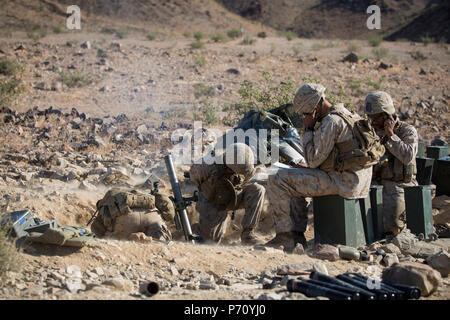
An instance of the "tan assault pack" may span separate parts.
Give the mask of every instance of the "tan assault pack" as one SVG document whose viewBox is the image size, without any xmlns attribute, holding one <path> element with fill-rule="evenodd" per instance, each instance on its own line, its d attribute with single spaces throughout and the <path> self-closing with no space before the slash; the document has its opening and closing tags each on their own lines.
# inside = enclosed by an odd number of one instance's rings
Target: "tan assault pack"
<svg viewBox="0 0 450 320">
<path fill-rule="evenodd" d="M 371 125 L 368 120 L 358 117 L 352 117 L 337 111 L 333 111 L 329 114 L 335 114 L 341 117 L 350 127 L 353 133 L 354 139 L 340 143 L 337 142 L 330 155 L 319 168 L 328 172 L 335 171 L 343 172 L 341 171 L 355 170 L 365 168 L 377 164 L 385 152 L 385 148 L 381 143 L 380 139 Z"/>
</svg>

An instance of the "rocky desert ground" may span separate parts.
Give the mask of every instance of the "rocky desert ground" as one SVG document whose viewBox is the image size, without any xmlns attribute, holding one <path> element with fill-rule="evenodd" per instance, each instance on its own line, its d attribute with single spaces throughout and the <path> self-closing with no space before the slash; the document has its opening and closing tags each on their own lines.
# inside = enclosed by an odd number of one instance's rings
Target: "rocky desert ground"
<svg viewBox="0 0 450 320">
<path fill-rule="evenodd" d="M 56 219 L 62 225 L 85 226 L 95 211 L 95 204 L 113 186 L 124 186 L 150 192 L 153 182 L 161 180 L 163 190 L 171 192 L 163 157 L 174 145 L 171 136 L 175 129 L 192 129 L 194 120 L 203 120 L 208 128 L 230 129 L 240 117 L 238 103 L 243 99 L 239 91 L 244 80 L 251 81 L 257 87 L 279 86 L 290 81 L 294 83 L 293 92 L 306 81 L 319 81 L 328 88 L 329 95 L 357 113 L 368 92 L 381 89 L 392 94 L 400 118 L 416 127 L 422 141 L 429 144 L 437 138 L 449 142 L 449 79 L 450 55 L 446 44 L 400 41 L 392 42 L 384 41 L 374 48 L 365 40 L 353 40 L 288 38 L 271 34 L 265 37 L 245 33 L 235 38 L 217 42 L 205 34 L 199 42 L 190 35 L 175 34 L 151 37 L 131 32 L 122 38 L 101 32 L 54 33 L 35 41 L 23 34 L 0 38 L 0 59 L 17 62 L 18 72 L 0 74 L 2 81 L 18 80 L 22 91 L 6 106 L 0 106 L 0 213 L 29 208 L 34 216 L 45 220 Z M 286 300 L 320 299 L 286 291 L 286 281 L 319 269 L 333 275 L 349 271 L 377 277 L 395 262 L 415 262 L 435 266 L 428 277 L 433 293 L 421 299 L 446 300 L 450 297 L 448 273 L 448 237 L 431 242 L 423 241 L 406 232 L 394 239 L 375 243 L 365 249 L 374 255 L 369 261 L 341 260 L 336 247 L 314 248 L 312 219 L 307 233 L 308 247 L 290 254 L 274 248 L 242 246 L 239 240 L 240 213 L 230 229 L 228 242 L 218 245 L 185 243 L 181 237 L 167 243 L 149 238 L 142 241 L 126 241 L 99 239 L 81 249 L 33 244 L 22 245 L 17 255 L 18 267 L 3 274 L 0 289 L 0 299 L 263 299 Z M 450 198 L 441 195 L 433 200 L 435 224 L 448 229 Z M 257 232 L 268 240 L 273 236 L 271 217 L 266 209 Z M 149 298 L 138 289 L 146 281 L 157 281 L 161 292 Z M 188 166 L 176 165 L 185 194 L 192 194 L 194 186 L 182 176 Z M 74 290 L 70 284 L 75 276 L 82 281 L 82 290 Z M 191 207 L 189 213 L 194 228 L 198 216 Z M 385 251 L 385 257 L 374 254 L 377 248 Z"/>
</svg>

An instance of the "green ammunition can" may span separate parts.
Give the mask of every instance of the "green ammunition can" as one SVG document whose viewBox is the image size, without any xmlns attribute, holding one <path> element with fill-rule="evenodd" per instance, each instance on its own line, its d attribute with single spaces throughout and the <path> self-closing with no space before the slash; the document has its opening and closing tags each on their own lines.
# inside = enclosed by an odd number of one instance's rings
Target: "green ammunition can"
<svg viewBox="0 0 450 320">
<path fill-rule="evenodd" d="M 360 199 L 346 199 L 336 195 L 313 197 L 314 219 L 314 227 L 315 243 L 339 244 L 354 247 L 360 247 L 366 245 L 363 221 L 360 206 Z"/>
<path fill-rule="evenodd" d="M 359 199 L 360 205 L 360 207 L 363 223 L 366 242 L 368 244 L 374 243 L 372 242 L 376 241 L 374 239 L 373 216 L 373 212 L 371 207 L 370 194 L 365 198 L 363 199 Z"/>
<path fill-rule="evenodd" d="M 383 190 L 383 186 L 379 185 L 372 185 L 370 188 L 370 193 L 369 193 L 371 205 L 374 240 L 375 241 L 382 240 L 384 231 L 382 209 L 383 211 L 383 196 L 382 198 Z"/>
<path fill-rule="evenodd" d="M 418 145 L 418 151 L 416 156 L 421 158 L 425 157 L 425 147 L 426 147 L 424 142 L 419 142 Z"/>
<path fill-rule="evenodd" d="M 420 186 L 421 185 L 430 185 L 431 183 L 433 170 L 434 162 L 435 161 L 433 158 L 417 157 L 416 159 L 417 173 L 416 178 Z"/>
<path fill-rule="evenodd" d="M 430 234 L 434 233 L 432 210 L 431 191 L 431 186 L 422 185 L 420 186 L 404 187 L 405 193 L 406 217 L 407 226 L 415 235 L 422 233 L 428 239 Z"/>
<path fill-rule="evenodd" d="M 435 174 L 434 179 L 433 177 L 433 182 L 436 186 L 436 196 L 445 195 L 450 196 L 450 157 L 442 158 L 435 161 L 435 171 L 439 174 Z"/>
<path fill-rule="evenodd" d="M 428 146 L 426 150 L 427 150 L 427 157 L 430 158 L 437 159 L 445 157 L 449 155 L 448 153 L 449 151 L 449 146 Z"/>
</svg>

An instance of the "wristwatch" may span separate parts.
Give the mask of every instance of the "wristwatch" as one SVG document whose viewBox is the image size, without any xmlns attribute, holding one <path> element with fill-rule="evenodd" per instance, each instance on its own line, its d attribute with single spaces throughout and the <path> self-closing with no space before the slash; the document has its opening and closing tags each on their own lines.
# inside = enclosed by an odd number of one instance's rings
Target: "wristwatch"
<svg viewBox="0 0 450 320">
<path fill-rule="evenodd" d="M 304 131 L 314 131 L 314 128 L 309 126 L 307 127 L 306 128 L 305 126 Z"/>
</svg>

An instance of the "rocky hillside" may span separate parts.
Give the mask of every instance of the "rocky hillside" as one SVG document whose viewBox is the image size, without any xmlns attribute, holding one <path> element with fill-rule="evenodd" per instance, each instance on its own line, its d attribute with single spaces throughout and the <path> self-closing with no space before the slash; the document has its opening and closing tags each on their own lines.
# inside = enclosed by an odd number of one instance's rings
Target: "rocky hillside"
<svg viewBox="0 0 450 320">
<path fill-rule="evenodd" d="M 450 19 L 449 15 L 450 9 L 450 2 L 447 1 L 431 7 L 426 10 L 425 12 L 416 18 L 410 23 L 391 35 L 386 39 L 391 40 L 403 39 L 407 38 L 416 41 L 420 41 L 424 37 L 430 37 L 436 40 L 444 39 L 448 41 L 450 38 Z"/>
<path fill-rule="evenodd" d="M 116 1 L 94 0 L 80 0 L 75 2 L 81 9 L 82 31 L 97 31 L 102 28 L 113 33 L 115 28 L 121 28 L 120 32 L 141 31 L 145 32 L 162 29 L 176 32 L 197 31 L 210 32 L 232 28 L 243 28 L 250 30 L 256 26 L 237 15 L 230 12 L 213 0 L 164 0 L 129 1 L 121 0 Z M 25 32 L 42 31 L 51 31 L 55 28 L 65 29 L 67 7 L 75 3 L 70 0 L 33 0 L 27 1 L 9 0 L 4 2 L 0 16 L 0 25 L 3 33 L 20 30 Z M 195 26 L 196 30 L 191 30 L 185 26 Z"/>
<path fill-rule="evenodd" d="M 402 32 L 400 37 L 414 40 L 419 39 L 421 35 L 431 34 L 438 39 L 448 33 L 448 7 L 448 2 L 437 0 L 352 0 L 348 1 L 336 0 L 316 0 L 298 1 L 288 0 L 280 1 L 258 0 L 220 0 L 225 7 L 247 18 L 259 21 L 275 28 L 294 31 L 302 37 L 313 37 L 351 39 L 357 38 L 362 39 L 367 38 L 371 31 L 367 29 L 366 24 L 368 16 L 366 9 L 373 4 L 379 5 L 382 13 L 382 32 L 384 36 L 389 35 L 401 28 Z"/>
</svg>

